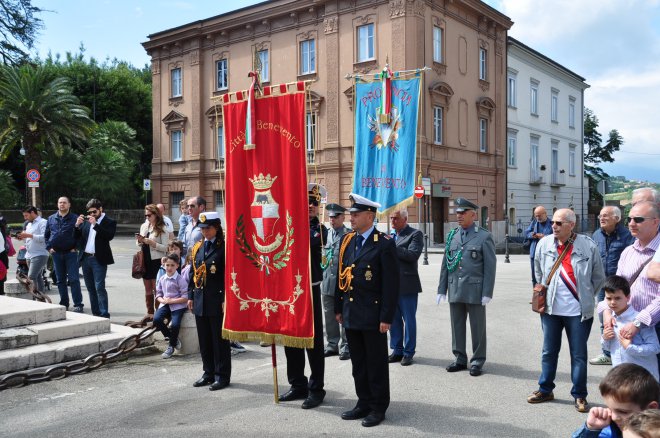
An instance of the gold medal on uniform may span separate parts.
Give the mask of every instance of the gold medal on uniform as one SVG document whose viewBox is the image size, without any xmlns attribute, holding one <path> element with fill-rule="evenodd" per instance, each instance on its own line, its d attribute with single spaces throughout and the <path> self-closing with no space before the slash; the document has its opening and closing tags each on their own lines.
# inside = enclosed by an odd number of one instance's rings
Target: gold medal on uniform
<svg viewBox="0 0 660 438">
<path fill-rule="evenodd" d="M 322 257 L 322 265 L 326 265 L 327 263 L 327 258 L 324 254 Z"/>
<path fill-rule="evenodd" d="M 367 281 L 371 281 L 373 276 L 371 270 L 367 270 L 365 273 L 365 278 Z"/>
<path fill-rule="evenodd" d="M 217 269 L 215 264 L 212 264 L 210 268 L 210 270 L 211 274 L 215 274 Z"/>
</svg>

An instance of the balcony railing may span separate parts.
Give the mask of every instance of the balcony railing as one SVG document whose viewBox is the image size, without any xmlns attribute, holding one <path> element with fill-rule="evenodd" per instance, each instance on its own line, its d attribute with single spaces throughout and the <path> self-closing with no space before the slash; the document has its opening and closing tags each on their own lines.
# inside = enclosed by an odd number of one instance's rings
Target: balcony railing
<svg viewBox="0 0 660 438">
<path fill-rule="evenodd" d="M 562 186 L 566 185 L 565 180 L 565 173 L 558 172 L 554 172 L 552 173 L 551 182 L 551 186 Z"/>
<path fill-rule="evenodd" d="M 540 185 L 544 183 L 543 178 L 538 170 L 535 169 L 531 169 L 530 175 L 530 179 L 529 184 L 532 185 Z"/>
<path fill-rule="evenodd" d="M 314 164 L 315 162 L 315 150 L 313 149 L 308 149 L 307 152 L 307 163 L 310 164 Z"/>
</svg>

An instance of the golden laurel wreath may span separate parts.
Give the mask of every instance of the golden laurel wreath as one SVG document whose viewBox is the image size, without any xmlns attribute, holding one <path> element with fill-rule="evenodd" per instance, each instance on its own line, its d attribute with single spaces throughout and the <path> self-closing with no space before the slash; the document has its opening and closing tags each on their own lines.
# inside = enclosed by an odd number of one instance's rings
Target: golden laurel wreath
<svg viewBox="0 0 660 438">
<path fill-rule="evenodd" d="M 294 241 L 293 237 L 294 229 L 292 226 L 292 218 L 287 210 L 286 219 L 286 240 L 283 249 L 273 255 L 272 263 L 268 256 L 259 255 L 254 252 L 247 239 L 245 233 L 245 225 L 242 213 L 239 217 L 236 228 L 236 240 L 239 246 L 240 251 L 251 261 L 252 265 L 261 270 L 265 270 L 266 274 L 269 275 L 271 270 L 280 270 L 287 266 L 286 262 L 290 260 L 291 250 Z"/>
<path fill-rule="evenodd" d="M 295 307 L 294 305 L 298 298 L 303 294 L 304 290 L 299 286 L 303 276 L 298 272 L 295 277 L 297 283 L 293 290 L 292 295 L 287 301 L 280 300 L 280 301 L 269 298 L 257 299 L 253 298 L 248 295 L 244 298 L 236 281 L 237 273 L 233 270 L 231 274 L 232 283 L 230 288 L 240 303 L 240 310 L 244 311 L 249 309 L 250 304 L 259 305 L 266 318 L 268 319 L 272 311 L 274 313 L 278 312 L 279 307 L 287 308 L 292 315 L 295 315 Z"/>
</svg>

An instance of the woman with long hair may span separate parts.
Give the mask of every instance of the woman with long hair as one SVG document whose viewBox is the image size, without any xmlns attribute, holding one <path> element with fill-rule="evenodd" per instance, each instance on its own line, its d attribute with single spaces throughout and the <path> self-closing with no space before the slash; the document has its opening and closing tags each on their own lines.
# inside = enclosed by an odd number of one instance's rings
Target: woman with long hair
<svg viewBox="0 0 660 438">
<path fill-rule="evenodd" d="M 169 235 L 165 228 L 162 214 L 155 204 L 150 204 L 145 207 L 145 217 L 146 221 L 141 226 L 140 233 L 136 235 L 136 245 L 140 247 L 143 252 L 146 270 L 143 280 L 145 291 L 145 300 L 147 312 L 147 316 L 152 318 L 155 310 L 154 305 L 154 297 L 156 286 L 156 279 L 158 271 L 161 265 L 161 258 L 165 256 L 168 242 Z"/>
</svg>

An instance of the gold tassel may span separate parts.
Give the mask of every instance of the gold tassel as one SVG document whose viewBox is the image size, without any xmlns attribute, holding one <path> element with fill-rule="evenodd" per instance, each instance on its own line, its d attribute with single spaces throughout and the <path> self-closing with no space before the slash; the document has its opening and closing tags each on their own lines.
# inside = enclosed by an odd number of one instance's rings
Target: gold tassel
<svg viewBox="0 0 660 438">
<path fill-rule="evenodd" d="M 314 344 L 314 338 L 295 337 L 279 334 L 273 334 L 261 332 L 238 332 L 222 328 L 222 337 L 228 340 L 242 342 L 256 341 L 297 348 L 313 348 Z"/>
</svg>

